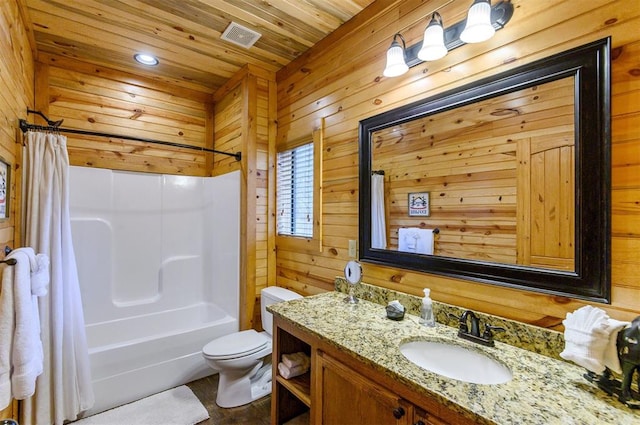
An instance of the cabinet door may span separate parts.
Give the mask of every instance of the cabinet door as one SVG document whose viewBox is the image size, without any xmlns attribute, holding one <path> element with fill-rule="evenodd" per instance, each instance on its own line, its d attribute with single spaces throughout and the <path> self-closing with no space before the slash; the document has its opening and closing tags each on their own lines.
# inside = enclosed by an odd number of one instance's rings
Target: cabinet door
<svg viewBox="0 0 640 425">
<path fill-rule="evenodd" d="M 380 386 L 323 353 L 317 355 L 319 376 L 318 397 L 320 406 L 314 404 L 314 409 L 320 408 L 320 412 L 316 411 L 316 415 L 320 415 L 318 422 L 324 425 L 364 425 L 368 424 L 377 425 L 410 425 L 413 414 L 413 406 L 385 388 Z"/>
</svg>

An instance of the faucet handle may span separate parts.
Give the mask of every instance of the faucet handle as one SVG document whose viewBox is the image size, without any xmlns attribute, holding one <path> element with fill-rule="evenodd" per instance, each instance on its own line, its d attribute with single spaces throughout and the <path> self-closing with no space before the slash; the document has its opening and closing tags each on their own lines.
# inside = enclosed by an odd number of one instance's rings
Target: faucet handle
<svg viewBox="0 0 640 425">
<path fill-rule="evenodd" d="M 494 326 L 487 324 L 486 323 L 485 328 L 483 335 L 483 338 L 487 340 L 492 340 L 493 338 L 493 332 L 496 331 L 505 331 L 505 328 L 498 326 Z"/>
</svg>

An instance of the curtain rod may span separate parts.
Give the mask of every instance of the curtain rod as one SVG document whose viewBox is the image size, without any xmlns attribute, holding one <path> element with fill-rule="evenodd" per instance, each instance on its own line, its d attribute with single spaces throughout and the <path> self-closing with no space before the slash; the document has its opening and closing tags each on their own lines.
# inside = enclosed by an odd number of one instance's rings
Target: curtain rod
<svg viewBox="0 0 640 425">
<path fill-rule="evenodd" d="M 9 265 L 13 265 L 17 264 L 17 260 L 15 258 L 5 259 L 7 258 L 0 260 L 0 263 L 5 263 Z M 12 250 L 7 244 L 4 249 L 5 257 L 10 254 Z"/>
<path fill-rule="evenodd" d="M 131 136 L 118 135 L 106 133 L 64 128 L 59 127 L 63 120 L 54 122 L 50 120 L 40 112 L 27 109 L 27 113 L 37 114 L 43 117 L 49 125 L 43 126 L 31 124 L 22 118 L 19 121 L 20 128 L 24 134 L 29 130 L 37 130 L 86 135 L 103 137 L 123 139 L 169 146 L 181 148 L 197 150 L 232 156 L 239 162 L 241 159 L 241 152 L 233 153 L 227 152 L 185 144 L 157 140 L 139 137 Z"/>
</svg>

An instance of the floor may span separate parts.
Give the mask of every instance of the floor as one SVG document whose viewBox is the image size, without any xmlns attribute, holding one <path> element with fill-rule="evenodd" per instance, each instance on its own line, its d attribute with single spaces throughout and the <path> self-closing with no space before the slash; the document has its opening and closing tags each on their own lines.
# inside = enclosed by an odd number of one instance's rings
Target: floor
<svg viewBox="0 0 640 425">
<path fill-rule="evenodd" d="M 196 425 L 270 425 L 270 419 L 271 397 L 267 396 L 250 404 L 235 408 L 225 409 L 218 407 L 215 402 L 217 393 L 218 379 L 218 375 L 216 374 L 187 384 L 209 412 L 210 418 Z"/>
<path fill-rule="evenodd" d="M 217 393 L 218 379 L 217 374 L 186 384 L 198 398 L 208 411 L 210 418 L 195 425 L 270 425 L 271 396 L 267 396 L 247 405 L 241 406 L 236 408 L 224 409 L 217 406 L 215 402 Z M 308 413 L 288 421 L 285 425 L 305 425 L 309 423 L 309 418 Z"/>
</svg>

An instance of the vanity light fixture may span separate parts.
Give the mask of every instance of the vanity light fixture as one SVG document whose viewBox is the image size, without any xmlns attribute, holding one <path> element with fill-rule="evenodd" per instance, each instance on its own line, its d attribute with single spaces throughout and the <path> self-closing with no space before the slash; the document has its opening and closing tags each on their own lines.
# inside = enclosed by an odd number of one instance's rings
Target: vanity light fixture
<svg viewBox="0 0 640 425">
<path fill-rule="evenodd" d="M 409 68 L 406 62 L 405 55 L 406 46 L 405 41 L 402 35 L 396 32 L 391 45 L 387 51 L 387 63 L 383 75 L 387 77 L 393 77 L 401 75 L 407 72 Z M 397 37 L 401 40 L 402 44 L 397 41 Z"/>
<path fill-rule="evenodd" d="M 437 11 L 431 15 L 431 19 L 424 32 L 423 41 L 407 47 L 404 39 L 400 33 L 396 33 L 387 52 L 387 65 L 382 75 L 389 77 L 398 76 L 406 73 L 408 69 L 425 61 L 432 61 L 442 58 L 449 51 L 468 43 L 474 43 L 488 40 L 496 31 L 502 29 L 510 20 L 514 12 L 514 8 L 510 0 L 503 0 L 492 6 L 489 0 L 475 0 L 468 12 L 467 18 L 445 29 L 440 15 Z M 396 40 L 400 38 L 402 44 Z"/>
<path fill-rule="evenodd" d="M 448 51 L 444 41 L 444 31 L 442 18 L 438 12 L 434 12 L 430 22 L 424 32 L 422 47 L 416 56 L 423 61 L 433 61 L 444 57 Z"/>
<path fill-rule="evenodd" d="M 460 39 L 465 43 L 476 43 L 488 40 L 494 35 L 495 30 L 491 22 L 491 7 L 490 0 L 475 0 L 468 12 L 465 28 L 460 35 Z"/>
<path fill-rule="evenodd" d="M 137 53 L 135 54 L 134 55 L 134 59 L 139 63 L 148 66 L 155 66 L 159 64 L 159 60 L 154 56 L 149 54 L 143 53 Z"/>
</svg>

